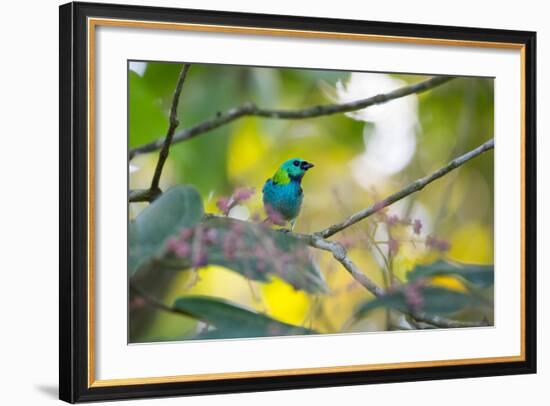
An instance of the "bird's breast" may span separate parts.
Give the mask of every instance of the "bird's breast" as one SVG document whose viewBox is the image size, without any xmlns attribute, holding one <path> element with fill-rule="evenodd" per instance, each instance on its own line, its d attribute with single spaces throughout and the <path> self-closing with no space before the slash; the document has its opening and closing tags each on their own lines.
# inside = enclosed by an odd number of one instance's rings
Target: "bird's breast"
<svg viewBox="0 0 550 406">
<path fill-rule="evenodd" d="M 299 213 L 303 198 L 303 195 L 301 187 L 299 183 L 293 181 L 286 184 L 278 184 L 274 183 L 269 179 L 263 189 L 263 199 L 264 205 L 269 205 L 284 216 L 287 220 L 294 219 Z"/>
</svg>

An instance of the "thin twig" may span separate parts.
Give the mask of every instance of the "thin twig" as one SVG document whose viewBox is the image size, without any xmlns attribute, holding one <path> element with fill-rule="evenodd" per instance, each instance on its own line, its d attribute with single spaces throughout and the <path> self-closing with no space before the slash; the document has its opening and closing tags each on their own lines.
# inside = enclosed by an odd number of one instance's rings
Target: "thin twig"
<svg viewBox="0 0 550 406">
<path fill-rule="evenodd" d="M 179 124 L 177 116 L 177 112 L 180 96 L 187 73 L 190 67 L 189 63 L 182 66 L 173 96 L 170 112 L 169 121 L 169 127 L 161 149 L 151 184 L 149 189 L 152 194 L 156 195 L 160 194 L 160 190 L 159 185 L 160 179 L 164 165 L 169 153 L 169 150 L 173 140 L 175 131 Z"/>
<path fill-rule="evenodd" d="M 141 189 L 137 190 L 130 190 L 128 196 L 128 200 L 133 203 L 138 202 L 149 202 L 153 200 L 157 197 L 158 197 L 159 192 L 158 191 L 156 192 L 150 189 Z"/>
<path fill-rule="evenodd" d="M 315 106 L 303 109 L 290 110 L 267 109 L 258 107 L 253 104 L 246 104 L 240 107 L 231 109 L 224 113 L 219 113 L 214 117 L 195 126 L 184 130 L 175 135 L 172 142 L 175 143 L 187 140 L 196 136 L 214 129 L 245 116 L 253 116 L 274 119 L 286 119 L 286 120 L 311 118 L 355 111 L 374 105 L 383 103 L 413 94 L 418 94 L 448 82 L 454 78 L 449 76 L 439 76 L 411 85 L 402 87 L 391 92 L 377 95 L 367 98 L 340 104 L 331 104 Z M 164 138 L 159 140 L 140 146 L 130 150 L 129 155 L 130 159 L 141 154 L 154 151 L 161 148 L 164 144 Z"/>
<path fill-rule="evenodd" d="M 350 216 L 342 222 L 333 225 L 314 234 L 324 238 L 327 238 L 360 221 L 372 215 L 386 207 L 416 192 L 421 190 L 430 183 L 438 179 L 477 156 L 485 152 L 494 148 L 494 139 L 491 139 L 475 149 L 453 160 L 448 164 L 425 177 L 418 179 L 399 191 L 391 195 L 379 202 Z"/>
</svg>

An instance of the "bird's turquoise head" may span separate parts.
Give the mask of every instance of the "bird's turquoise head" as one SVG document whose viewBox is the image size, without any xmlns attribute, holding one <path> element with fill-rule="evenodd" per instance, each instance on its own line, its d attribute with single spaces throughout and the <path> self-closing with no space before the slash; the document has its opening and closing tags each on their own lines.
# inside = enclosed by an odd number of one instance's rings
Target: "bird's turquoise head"
<svg viewBox="0 0 550 406">
<path fill-rule="evenodd" d="M 301 180 L 307 171 L 314 166 L 314 165 L 300 158 L 294 158 L 286 161 L 281 165 L 273 177 L 273 181 L 279 184 L 286 184 L 293 180 L 301 181 Z"/>
</svg>

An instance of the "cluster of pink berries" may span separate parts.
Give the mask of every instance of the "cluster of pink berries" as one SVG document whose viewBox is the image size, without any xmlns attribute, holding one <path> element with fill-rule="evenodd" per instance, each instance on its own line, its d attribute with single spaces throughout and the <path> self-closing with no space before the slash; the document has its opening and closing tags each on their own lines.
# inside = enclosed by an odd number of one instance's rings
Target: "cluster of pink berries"
<svg viewBox="0 0 550 406">
<path fill-rule="evenodd" d="M 219 210 L 226 216 L 228 215 L 231 209 L 242 202 L 247 200 L 254 195 L 256 189 L 252 188 L 240 187 L 233 192 L 231 196 L 227 197 L 221 197 L 217 200 L 216 204 Z"/>
<path fill-rule="evenodd" d="M 206 246 L 216 244 L 218 237 L 218 231 L 213 228 L 196 227 L 198 228 L 186 228 L 182 229 L 178 236 L 171 237 L 166 244 L 167 251 L 180 258 L 191 258 L 191 266 L 195 268 L 198 267 L 205 266 L 208 262 Z"/>
<path fill-rule="evenodd" d="M 426 239 L 426 246 L 441 252 L 445 252 L 449 250 L 451 246 L 450 242 L 446 240 L 436 238 L 436 237 L 429 235 Z"/>
<path fill-rule="evenodd" d="M 426 284 L 424 280 L 418 280 L 409 284 L 404 288 L 403 292 L 406 304 L 415 312 L 421 311 L 421 310 L 424 305 L 424 298 L 422 293 L 422 289 Z"/>
<path fill-rule="evenodd" d="M 420 219 L 416 219 L 412 220 L 408 218 L 400 218 L 396 214 L 390 215 L 386 215 L 385 213 L 381 213 L 382 218 L 386 223 L 389 226 L 401 225 L 408 226 L 412 226 L 414 234 L 420 235 L 422 228 L 422 223 Z"/>
</svg>

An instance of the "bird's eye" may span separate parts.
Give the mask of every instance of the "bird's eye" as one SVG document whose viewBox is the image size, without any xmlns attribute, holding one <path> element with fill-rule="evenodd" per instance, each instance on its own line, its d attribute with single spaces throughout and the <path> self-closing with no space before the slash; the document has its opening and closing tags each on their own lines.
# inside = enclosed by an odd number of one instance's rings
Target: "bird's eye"
<svg viewBox="0 0 550 406">
<path fill-rule="evenodd" d="M 293 163 L 294 166 L 299 166 L 300 164 L 298 160 L 295 160 Z"/>
</svg>

